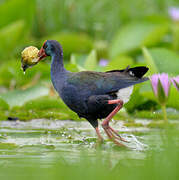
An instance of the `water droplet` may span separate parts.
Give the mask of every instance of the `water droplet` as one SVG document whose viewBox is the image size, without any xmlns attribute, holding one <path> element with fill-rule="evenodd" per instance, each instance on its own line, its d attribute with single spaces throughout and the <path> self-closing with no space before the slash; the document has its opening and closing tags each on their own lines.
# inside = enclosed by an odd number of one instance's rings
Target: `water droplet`
<svg viewBox="0 0 179 180">
<path fill-rule="evenodd" d="M 25 71 L 23 72 L 24 74 L 25 76 Z"/>
</svg>

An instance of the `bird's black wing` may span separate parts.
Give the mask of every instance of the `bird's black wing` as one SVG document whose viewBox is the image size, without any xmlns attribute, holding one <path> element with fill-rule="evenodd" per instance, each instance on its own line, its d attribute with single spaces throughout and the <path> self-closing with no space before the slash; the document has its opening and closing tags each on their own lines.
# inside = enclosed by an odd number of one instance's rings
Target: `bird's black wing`
<svg viewBox="0 0 179 180">
<path fill-rule="evenodd" d="M 78 73 L 72 73 L 68 78 L 67 82 L 74 86 L 76 86 L 79 90 L 80 91 L 89 91 L 91 95 L 92 94 L 106 94 L 117 91 L 120 89 L 128 87 L 145 81 L 149 79 L 146 77 L 142 77 L 148 70 L 148 68 L 141 66 L 140 67 L 132 68 L 127 68 L 123 70 L 116 70 L 104 72 L 103 72 L 83 71 Z"/>
</svg>

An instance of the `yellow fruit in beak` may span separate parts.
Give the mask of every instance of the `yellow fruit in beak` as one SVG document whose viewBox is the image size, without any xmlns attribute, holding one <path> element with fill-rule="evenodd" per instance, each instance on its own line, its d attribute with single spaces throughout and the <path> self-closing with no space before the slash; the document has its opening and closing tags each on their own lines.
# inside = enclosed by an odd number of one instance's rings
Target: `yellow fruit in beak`
<svg viewBox="0 0 179 180">
<path fill-rule="evenodd" d="M 26 47 L 21 53 L 22 60 L 21 58 L 22 65 L 22 69 L 25 71 L 27 68 L 32 66 L 38 63 L 39 58 L 38 55 L 39 51 L 38 48 L 37 48 L 33 46 L 28 46 L 30 47 Z"/>
</svg>

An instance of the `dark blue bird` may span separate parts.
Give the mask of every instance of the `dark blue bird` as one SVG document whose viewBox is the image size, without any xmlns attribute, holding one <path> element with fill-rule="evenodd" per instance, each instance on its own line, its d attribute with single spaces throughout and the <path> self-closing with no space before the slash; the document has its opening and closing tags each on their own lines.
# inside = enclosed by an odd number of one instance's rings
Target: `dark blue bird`
<svg viewBox="0 0 179 180">
<path fill-rule="evenodd" d="M 66 105 L 73 111 L 77 113 L 79 117 L 86 118 L 89 122 L 95 129 L 98 137 L 101 142 L 103 139 L 98 128 L 98 119 L 102 119 L 105 118 L 103 122 L 102 121 L 102 126 L 108 137 L 118 145 L 123 147 L 123 144 L 119 141 L 125 141 L 113 128 L 109 126 L 109 122 L 114 115 L 122 108 L 123 104 L 129 100 L 130 95 L 132 92 L 133 85 L 146 81 L 148 78 L 143 76 L 148 70 L 148 68 L 143 66 L 131 68 L 127 67 L 126 69 L 120 70 L 114 70 L 106 72 L 83 71 L 74 73 L 68 71 L 64 68 L 63 59 L 63 51 L 61 45 L 57 41 L 53 40 L 48 40 L 44 42 L 44 43 L 38 54 L 40 60 L 47 56 L 52 56 L 51 71 L 51 79 L 54 87 Z"/>
</svg>

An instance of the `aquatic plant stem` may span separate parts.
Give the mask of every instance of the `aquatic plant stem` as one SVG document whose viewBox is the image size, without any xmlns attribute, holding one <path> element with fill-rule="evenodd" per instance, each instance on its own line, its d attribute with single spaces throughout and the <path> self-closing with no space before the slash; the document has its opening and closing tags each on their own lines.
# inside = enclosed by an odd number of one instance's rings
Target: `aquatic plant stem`
<svg viewBox="0 0 179 180">
<path fill-rule="evenodd" d="M 167 124 L 168 122 L 166 109 L 166 105 L 161 105 L 161 106 L 163 113 L 164 120 Z"/>
</svg>

